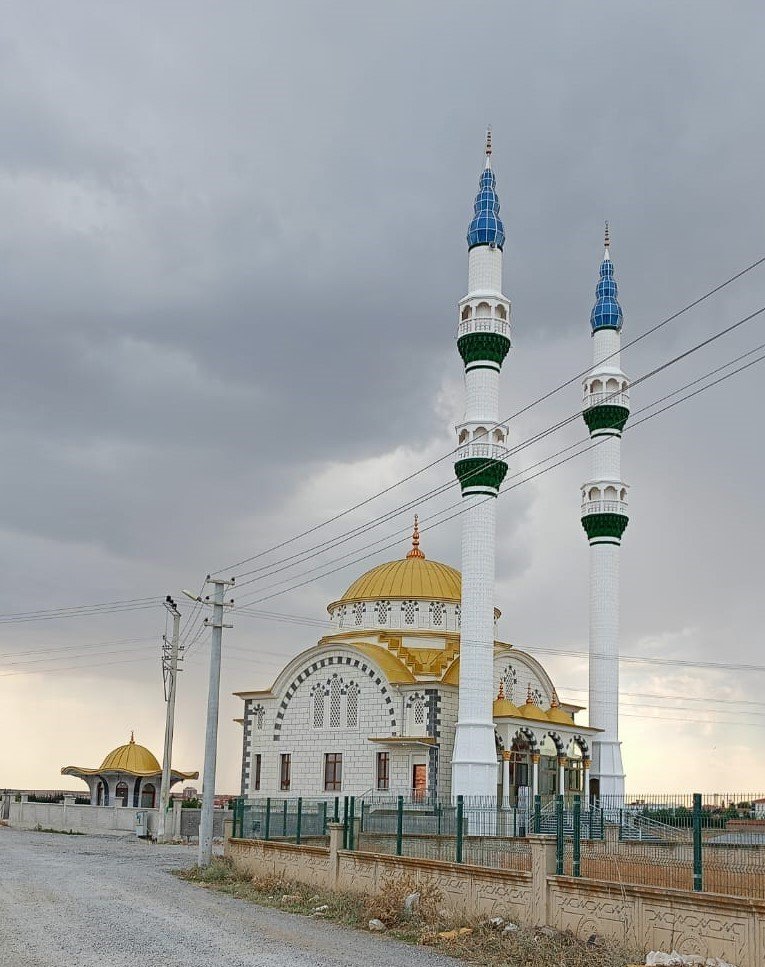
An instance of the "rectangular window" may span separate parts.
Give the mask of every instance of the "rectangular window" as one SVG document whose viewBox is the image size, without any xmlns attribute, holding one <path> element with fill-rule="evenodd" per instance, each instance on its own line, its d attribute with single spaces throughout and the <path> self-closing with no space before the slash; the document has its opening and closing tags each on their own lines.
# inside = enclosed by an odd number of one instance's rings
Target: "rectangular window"
<svg viewBox="0 0 765 967">
<path fill-rule="evenodd" d="M 340 791 L 342 782 L 342 754 L 338 753 L 327 753 L 325 756 L 325 764 L 324 787 L 325 791 Z"/>
<path fill-rule="evenodd" d="M 287 792 L 290 788 L 291 782 L 291 754 L 281 754 L 280 759 L 280 789 Z"/>
<path fill-rule="evenodd" d="M 388 790 L 390 777 L 390 760 L 389 753 L 385 752 L 377 752 L 376 786 L 378 790 Z"/>
<path fill-rule="evenodd" d="M 256 791 L 260 790 L 261 780 L 261 754 L 257 754 L 254 756 L 253 769 L 253 790 Z"/>
</svg>

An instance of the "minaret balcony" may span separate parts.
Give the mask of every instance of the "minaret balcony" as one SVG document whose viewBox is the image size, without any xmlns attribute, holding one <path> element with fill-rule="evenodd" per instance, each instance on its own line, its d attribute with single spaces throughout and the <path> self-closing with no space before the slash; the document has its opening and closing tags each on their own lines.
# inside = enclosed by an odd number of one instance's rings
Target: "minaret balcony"
<svg viewBox="0 0 765 967">
<path fill-rule="evenodd" d="M 613 390 L 602 390 L 589 393 L 585 392 L 583 398 L 583 409 L 587 410 L 594 407 L 604 405 L 622 407 L 629 410 L 630 404 L 629 390 L 611 389 Z"/>
<path fill-rule="evenodd" d="M 473 333 L 496 333 L 510 340 L 511 331 L 511 327 L 509 322 L 494 316 L 488 315 L 481 315 L 459 321 L 458 330 L 458 338 Z"/>
<path fill-rule="evenodd" d="M 458 461 L 467 459 L 478 458 L 505 462 L 509 451 L 504 445 L 488 442 L 468 442 L 459 445 L 456 451 L 456 457 Z"/>
<path fill-rule="evenodd" d="M 628 504 L 626 499 L 622 499 L 604 498 L 602 497 L 598 499 L 587 499 L 583 500 L 581 508 L 581 516 L 585 517 L 593 515 L 609 514 L 613 514 L 628 517 Z"/>
</svg>

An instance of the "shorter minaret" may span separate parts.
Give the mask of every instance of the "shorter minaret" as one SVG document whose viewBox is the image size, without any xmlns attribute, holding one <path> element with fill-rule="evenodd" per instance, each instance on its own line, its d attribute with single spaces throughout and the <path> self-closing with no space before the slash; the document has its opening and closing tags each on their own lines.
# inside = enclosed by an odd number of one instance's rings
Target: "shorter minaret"
<svg viewBox="0 0 765 967">
<path fill-rule="evenodd" d="M 621 538 L 627 525 L 627 487 L 621 479 L 620 453 L 622 432 L 629 415 L 628 381 L 620 366 L 622 315 L 609 248 L 609 230 L 606 222 L 603 259 L 591 319 L 593 346 L 593 367 L 584 381 L 583 416 L 593 441 L 591 478 L 582 487 L 582 523 L 590 543 L 589 725 L 603 731 L 593 740 L 591 782 L 595 796 L 623 796 L 624 780 L 618 724 L 619 685 L 619 578 Z"/>
</svg>

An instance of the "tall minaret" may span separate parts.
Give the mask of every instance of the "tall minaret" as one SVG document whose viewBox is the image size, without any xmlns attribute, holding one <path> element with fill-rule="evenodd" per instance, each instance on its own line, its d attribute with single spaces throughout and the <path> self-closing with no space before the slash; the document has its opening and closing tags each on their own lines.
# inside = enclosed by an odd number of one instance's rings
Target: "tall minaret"
<svg viewBox="0 0 765 967">
<path fill-rule="evenodd" d="M 499 372 L 510 347 L 510 301 L 502 294 L 502 262 L 505 237 L 491 163 L 491 131 L 487 132 L 486 157 L 468 233 L 468 294 L 459 302 L 458 349 L 465 367 L 465 420 L 457 426 L 458 446 L 455 470 L 463 495 L 461 633 L 458 717 L 453 758 L 452 795 L 497 797 L 498 766 L 492 713 L 494 693 L 493 668 L 496 496 L 506 473 L 506 428 L 496 424 L 499 418 Z"/>
<path fill-rule="evenodd" d="M 627 524 L 627 487 L 621 479 L 620 453 L 622 432 L 629 415 L 628 381 L 620 367 L 622 311 L 618 301 L 614 270 L 609 251 L 609 230 L 606 222 L 603 259 L 591 319 L 593 350 L 593 368 L 584 381 L 584 418 L 593 441 L 591 479 L 582 486 L 582 523 L 590 544 L 589 718 L 591 726 L 603 730 L 593 742 L 591 775 L 598 795 L 624 795 L 624 778 L 618 728 L 619 676 L 619 561 L 621 538 Z"/>
</svg>

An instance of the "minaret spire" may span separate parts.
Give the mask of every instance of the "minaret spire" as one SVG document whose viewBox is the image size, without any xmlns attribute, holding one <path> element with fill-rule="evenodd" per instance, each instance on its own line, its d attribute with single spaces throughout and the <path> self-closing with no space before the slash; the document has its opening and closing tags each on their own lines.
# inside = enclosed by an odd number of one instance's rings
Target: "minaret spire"
<svg viewBox="0 0 765 967">
<path fill-rule="evenodd" d="M 629 394 L 627 378 L 620 368 L 620 343 L 623 318 L 610 253 L 610 231 L 605 222 L 604 253 L 596 289 L 596 299 L 590 318 L 593 341 L 593 367 L 584 381 L 583 417 L 594 442 L 591 477 L 582 487 L 581 519 L 590 547 L 589 725 L 601 730 L 593 741 L 591 777 L 597 796 L 624 795 L 624 778 L 618 724 L 619 684 L 619 579 L 621 538 L 628 524 L 627 486 L 621 479 L 621 435 L 629 415 Z"/>
<path fill-rule="evenodd" d="M 481 174 L 468 234 L 468 294 L 459 302 L 458 349 L 465 368 L 465 412 L 463 422 L 457 426 L 458 445 L 455 471 L 460 483 L 463 501 L 462 528 L 462 581 L 459 702 L 452 766 L 452 796 L 496 798 L 497 764 L 493 717 L 494 683 L 494 602 L 496 515 L 496 497 L 507 471 L 506 428 L 499 423 L 499 374 L 510 347 L 510 302 L 502 291 L 502 269 L 505 238 L 494 172 L 491 167 L 492 141 L 490 128 L 485 141 L 485 166 Z"/>
<path fill-rule="evenodd" d="M 414 524 L 412 538 L 412 549 L 406 554 L 407 559 L 411 559 L 416 558 L 423 559 L 426 557 L 419 546 L 420 542 L 420 537 L 418 519 L 418 515 L 415 513 L 414 520 Z"/>
</svg>

